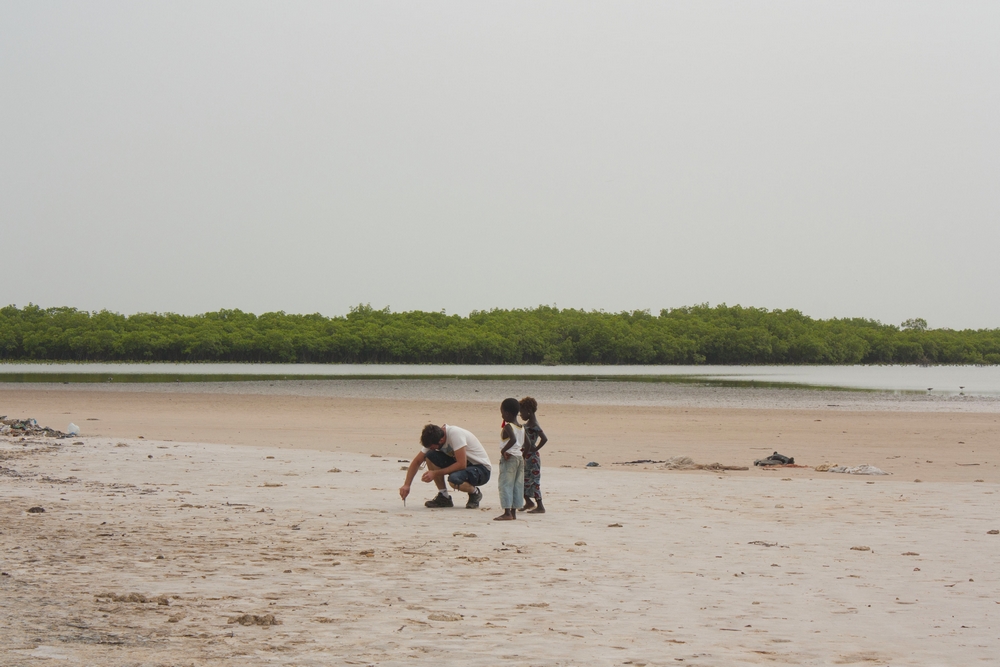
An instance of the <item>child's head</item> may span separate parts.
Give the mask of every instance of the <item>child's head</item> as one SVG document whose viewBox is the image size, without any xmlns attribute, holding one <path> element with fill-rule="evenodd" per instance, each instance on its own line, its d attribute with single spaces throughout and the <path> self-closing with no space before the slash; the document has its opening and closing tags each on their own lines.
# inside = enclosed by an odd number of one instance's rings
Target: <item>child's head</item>
<svg viewBox="0 0 1000 667">
<path fill-rule="evenodd" d="M 506 398 L 501 405 L 501 414 L 506 421 L 515 421 L 519 411 L 519 402 L 514 398 Z"/>
<path fill-rule="evenodd" d="M 532 418 L 536 414 L 538 406 L 536 399 L 532 397 L 524 397 L 519 403 L 519 410 L 521 418 L 526 420 Z"/>
<path fill-rule="evenodd" d="M 432 424 L 426 424 L 421 433 L 420 442 L 423 447 L 432 447 L 440 445 L 442 440 L 445 436 L 444 430 L 440 426 Z"/>
</svg>

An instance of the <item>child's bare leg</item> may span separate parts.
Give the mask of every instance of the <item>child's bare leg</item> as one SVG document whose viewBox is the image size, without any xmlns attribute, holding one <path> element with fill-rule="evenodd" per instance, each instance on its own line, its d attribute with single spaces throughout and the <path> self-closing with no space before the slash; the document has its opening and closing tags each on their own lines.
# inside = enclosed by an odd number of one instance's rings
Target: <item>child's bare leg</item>
<svg viewBox="0 0 1000 667">
<path fill-rule="evenodd" d="M 505 509 L 503 515 L 494 518 L 495 521 L 502 521 L 515 520 L 517 516 L 513 515 L 516 510 L 510 509 Z"/>
<path fill-rule="evenodd" d="M 537 507 L 529 512 L 537 514 L 545 513 L 545 509 L 541 498 L 539 497 L 537 500 Z"/>
<path fill-rule="evenodd" d="M 532 498 L 526 495 L 525 494 L 524 499 L 525 503 L 522 509 L 525 510 L 531 510 L 535 508 L 535 504 Z"/>
</svg>

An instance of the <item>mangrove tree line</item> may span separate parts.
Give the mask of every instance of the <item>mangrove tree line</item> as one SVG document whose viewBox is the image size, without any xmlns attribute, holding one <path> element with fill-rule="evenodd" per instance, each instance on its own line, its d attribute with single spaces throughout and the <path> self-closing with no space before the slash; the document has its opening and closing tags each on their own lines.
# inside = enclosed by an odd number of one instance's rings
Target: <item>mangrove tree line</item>
<svg viewBox="0 0 1000 667">
<path fill-rule="evenodd" d="M 773 310 L 736 306 L 696 306 L 666 309 L 654 315 L 646 311 L 611 313 L 541 306 L 533 309 L 475 311 L 466 317 L 435 312 L 393 312 L 364 305 L 353 308 L 347 316 L 298 315 L 279 312 L 258 315 L 228 309 L 199 315 L 88 312 L 66 307 L 46 308 L 32 306 L 0 308 L 0 360 L 285 362 L 338 363 L 548 364 L 868 364 L 899 363 L 1000 364 L 1000 329 L 980 330 L 929 329 L 922 319 L 909 320 L 898 327 L 863 318 L 816 320 L 796 310 Z"/>
</svg>

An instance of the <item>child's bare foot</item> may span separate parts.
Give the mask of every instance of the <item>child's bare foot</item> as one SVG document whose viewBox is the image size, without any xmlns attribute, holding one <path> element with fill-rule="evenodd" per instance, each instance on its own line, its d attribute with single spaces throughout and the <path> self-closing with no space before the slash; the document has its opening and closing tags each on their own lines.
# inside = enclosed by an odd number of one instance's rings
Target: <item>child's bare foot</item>
<svg viewBox="0 0 1000 667">
<path fill-rule="evenodd" d="M 505 510 L 503 515 L 494 518 L 495 521 L 504 521 L 515 520 L 516 517 L 513 515 L 512 510 Z"/>
<path fill-rule="evenodd" d="M 526 510 L 530 510 L 536 507 L 532 499 L 525 498 L 525 502 L 523 508 L 521 509 Z"/>
<path fill-rule="evenodd" d="M 529 513 L 536 514 L 542 514 L 546 512 L 545 508 L 539 503 L 537 507 L 536 508 L 529 511 Z"/>
</svg>

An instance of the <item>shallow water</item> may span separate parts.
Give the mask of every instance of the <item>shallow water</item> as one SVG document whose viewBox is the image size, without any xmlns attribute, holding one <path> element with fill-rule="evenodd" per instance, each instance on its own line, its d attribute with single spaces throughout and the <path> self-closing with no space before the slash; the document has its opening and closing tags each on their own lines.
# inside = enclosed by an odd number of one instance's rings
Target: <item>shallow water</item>
<svg viewBox="0 0 1000 667">
<path fill-rule="evenodd" d="M 780 409 L 1000 413 L 1000 396 L 866 390 L 862 391 L 818 388 L 742 386 L 736 387 L 689 383 L 594 380 L 565 380 L 519 379 L 499 380 L 442 377 L 421 379 L 343 379 L 200 382 L 103 383 L 0 383 L 0 390 L 25 391 L 74 391 L 130 393 L 218 394 L 473 402 L 500 403 L 504 398 L 531 395 L 544 404 L 567 404 L 745 409 Z"/>
<path fill-rule="evenodd" d="M 1000 366 L 592 366 L 578 365 L 558 366 L 310 364 L 187 364 L 153 363 L 148 364 L 0 363 L 0 381 L 88 381 L 92 382 L 123 381 L 217 381 L 259 379 L 330 378 L 401 378 L 458 377 L 490 379 L 530 378 L 547 379 L 628 379 L 650 381 L 710 383 L 719 386 L 774 386 L 791 385 L 917 392 L 939 395 L 1000 396 Z"/>
</svg>

